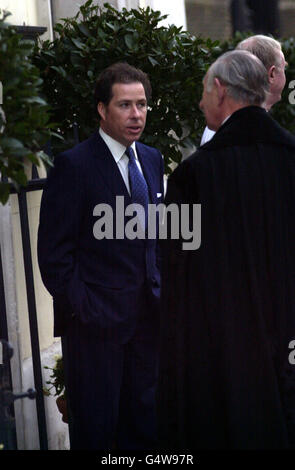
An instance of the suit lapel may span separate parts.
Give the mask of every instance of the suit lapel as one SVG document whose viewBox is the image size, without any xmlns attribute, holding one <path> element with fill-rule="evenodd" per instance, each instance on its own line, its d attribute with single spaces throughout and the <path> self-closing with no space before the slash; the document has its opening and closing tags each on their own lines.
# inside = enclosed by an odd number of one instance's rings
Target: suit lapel
<svg viewBox="0 0 295 470">
<path fill-rule="evenodd" d="M 93 135 L 92 146 L 94 153 L 98 163 L 98 169 L 103 177 L 103 181 L 110 189 L 115 195 L 119 196 L 123 196 L 126 198 L 128 205 L 131 201 L 131 199 L 120 171 L 109 149 L 103 140 L 98 132 Z"/>
<path fill-rule="evenodd" d="M 92 137 L 91 143 L 94 156 L 97 160 L 98 164 L 97 167 L 102 176 L 104 182 L 110 189 L 114 195 L 125 196 L 127 204 L 131 203 L 131 199 L 119 169 L 109 149 L 97 131 Z M 149 189 L 149 194 L 151 203 L 156 204 L 157 202 L 156 194 L 157 190 L 156 184 L 157 180 L 152 160 L 148 153 L 140 143 L 136 143 L 136 147 L 137 153 L 145 179 Z"/>
</svg>

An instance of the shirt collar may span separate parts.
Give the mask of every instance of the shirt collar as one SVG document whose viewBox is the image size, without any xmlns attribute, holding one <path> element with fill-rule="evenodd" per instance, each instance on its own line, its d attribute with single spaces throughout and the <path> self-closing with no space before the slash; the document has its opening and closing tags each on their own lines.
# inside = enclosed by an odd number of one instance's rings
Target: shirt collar
<svg viewBox="0 0 295 470">
<path fill-rule="evenodd" d="M 99 133 L 102 138 L 108 147 L 114 158 L 117 164 L 123 155 L 124 155 L 126 148 L 124 145 L 117 141 L 107 134 L 100 128 L 99 129 Z M 135 154 L 136 159 L 138 158 L 137 155 L 135 142 L 133 142 L 131 146 Z"/>
<path fill-rule="evenodd" d="M 231 114 L 229 114 L 223 121 L 221 125 L 222 125 L 230 118 Z M 221 127 L 221 126 L 220 125 L 220 127 Z"/>
</svg>

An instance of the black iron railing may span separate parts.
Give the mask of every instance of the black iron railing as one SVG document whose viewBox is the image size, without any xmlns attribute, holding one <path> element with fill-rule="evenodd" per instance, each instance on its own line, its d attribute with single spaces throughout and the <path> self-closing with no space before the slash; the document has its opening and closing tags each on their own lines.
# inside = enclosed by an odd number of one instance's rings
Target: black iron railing
<svg viewBox="0 0 295 470">
<path fill-rule="evenodd" d="M 42 373 L 39 338 L 36 301 L 31 247 L 27 200 L 27 194 L 33 191 L 43 190 L 46 182 L 46 178 L 39 178 L 37 169 L 33 164 L 31 180 L 18 193 L 12 184 L 10 188 L 10 193 L 18 195 L 19 210 L 21 226 L 21 233 L 26 286 L 27 301 L 28 309 L 30 331 L 33 371 L 36 394 L 36 403 L 38 426 L 40 450 L 48 450 L 48 442 L 44 399 L 42 377 Z M 0 252 L 0 339 L 8 341 L 7 315 L 5 301 L 1 254 Z M 78 126 L 74 122 L 73 129 L 74 139 L 75 143 L 79 143 Z M 34 398 L 32 393 L 29 391 L 22 395 Z M 49 145 L 45 150 L 51 156 L 51 150 Z M 10 373 L 10 385 L 11 383 L 11 371 Z M 21 397 L 15 395 L 15 399 Z M 64 347 L 63 354 L 65 354 Z"/>
<path fill-rule="evenodd" d="M 38 190 L 42 190 L 46 182 L 46 178 L 39 179 L 36 168 L 32 168 L 32 178 L 26 187 L 21 189 L 18 193 L 19 212 L 20 216 L 24 266 L 29 320 L 34 381 L 36 393 L 36 403 L 40 450 L 48 450 L 48 443 L 45 410 L 43 388 L 38 327 L 34 280 L 33 274 L 32 255 L 28 214 L 27 199 L 27 193 Z M 6 309 L 4 283 L 2 268 L 2 261 L 0 257 L 0 339 L 8 340 L 7 312 Z M 16 189 L 11 185 L 10 194 L 16 193 Z M 11 386 L 11 372 L 9 364 L 10 384 Z M 10 407 L 13 408 L 13 402 Z"/>
</svg>

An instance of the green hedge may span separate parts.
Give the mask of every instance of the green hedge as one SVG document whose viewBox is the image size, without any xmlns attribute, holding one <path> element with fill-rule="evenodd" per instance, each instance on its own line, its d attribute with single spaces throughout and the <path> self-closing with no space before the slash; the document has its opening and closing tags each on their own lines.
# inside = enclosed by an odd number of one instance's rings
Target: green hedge
<svg viewBox="0 0 295 470">
<path fill-rule="evenodd" d="M 50 136 L 48 131 L 49 123 L 48 107 L 45 101 L 40 97 L 42 80 L 40 78 L 38 69 L 34 66 L 29 58 L 34 48 L 34 43 L 30 41 L 22 41 L 20 36 L 16 32 L 6 21 L 8 14 L 0 11 L 0 80 L 2 84 L 3 98 L 0 115 L 0 172 L 4 178 L 10 178 L 17 189 L 22 185 L 26 184 L 27 180 L 24 169 L 26 159 L 37 165 L 42 161 L 48 163 L 49 159 L 41 149 Z M 9 183 L 1 182 L 0 187 L 0 203 L 6 204 L 9 196 Z"/>
<path fill-rule="evenodd" d="M 60 123 L 60 131 L 65 140 L 64 144 L 54 141 L 54 151 L 73 143 L 73 132 L 72 125 L 74 121 L 79 125 L 79 139 L 87 138 L 98 124 L 98 115 L 93 103 L 93 92 L 96 79 L 100 71 L 116 61 L 125 61 L 142 69 L 149 75 L 153 90 L 153 97 L 145 131 L 142 137 L 142 142 L 159 148 L 165 157 L 166 169 L 171 161 L 178 162 L 182 159 L 181 147 L 189 147 L 199 141 L 201 131 L 204 125 L 204 119 L 198 105 L 202 91 L 202 79 L 218 43 L 194 37 L 176 26 L 164 27 L 159 25 L 164 16 L 150 8 L 120 12 L 107 4 L 101 9 L 88 0 L 75 17 L 66 19 L 54 28 L 60 36 L 53 42 L 45 41 L 35 55 L 35 63 L 40 70 L 44 83 L 43 91 L 54 112 L 54 119 Z"/>
</svg>

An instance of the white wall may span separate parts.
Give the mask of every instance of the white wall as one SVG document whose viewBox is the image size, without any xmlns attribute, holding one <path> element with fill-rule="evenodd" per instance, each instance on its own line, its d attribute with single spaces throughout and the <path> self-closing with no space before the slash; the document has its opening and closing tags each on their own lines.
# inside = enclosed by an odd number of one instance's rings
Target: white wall
<svg viewBox="0 0 295 470">
<path fill-rule="evenodd" d="M 185 4 L 185 0 L 117 0 L 118 4 L 118 9 L 126 8 L 128 9 L 140 7 L 143 8 L 150 7 L 154 10 L 159 10 L 163 14 L 169 14 L 168 18 L 161 23 L 165 26 L 173 24 L 179 27 L 181 26 L 186 30 L 186 19 Z"/>
<path fill-rule="evenodd" d="M 12 234 L 12 226 L 11 207 L 9 202 L 4 206 L 0 205 L 0 241 L 4 282 L 4 286 L 6 309 L 9 341 L 13 348 L 14 352 L 11 363 L 13 390 L 18 392 L 23 390 L 22 373 L 22 366 L 20 336 L 15 279 L 15 267 L 14 252 Z M 15 403 L 15 413 L 17 417 L 17 439 L 21 448 L 23 448 L 24 437 L 23 400 L 17 400 Z"/>
<path fill-rule="evenodd" d="M 69 17 L 73 17 L 78 11 L 81 5 L 85 4 L 85 0 L 52 0 L 52 6 L 54 19 L 57 23 L 61 18 Z M 92 4 L 101 5 L 107 1 L 100 0 L 94 0 Z M 117 7 L 117 0 L 110 0 L 107 2 L 116 7 Z"/>
<path fill-rule="evenodd" d="M 16 25 L 45 26 L 48 30 L 42 38 L 50 38 L 49 0 L 0 0 L 0 9 L 5 9 L 13 13 L 9 18 L 9 22 Z M 128 9 L 140 7 L 144 8 L 148 6 L 155 10 L 160 10 L 162 14 L 169 14 L 168 18 L 161 23 L 166 26 L 173 24 L 179 27 L 181 26 L 186 30 L 185 0 L 110 0 L 107 2 L 121 10 L 124 7 Z M 52 0 L 52 13 L 54 21 L 58 22 L 61 18 L 74 16 L 77 12 L 80 6 L 85 3 L 85 0 Z M 106 0 L 94 0 L 94 4 L 102 5 Z"/>
<path fill-rule="evenodd" d="M 143 3 L 149 3 L 149 6 L 154 10 L 160 10 L 162 14 L 169 14 L 168 18 L 161 23 L 165 26 L 168 26 L 172 24 L 176 25 L 178 27 L 182 26 L 185 31 L 186 29 L 186 21 L 185 4 L 185 0 L 143 0 L 139 0 Z"/>
<path fill-rule="evenodd" d="M 0 0 L 0 9 L 9 11 L 12 15 L 7 19 L 8 22 L 15 25 L 23 25 L 36 26 L 38 25 L 38 21 L 36 9 L 36 0 Z"/>
</svg>

